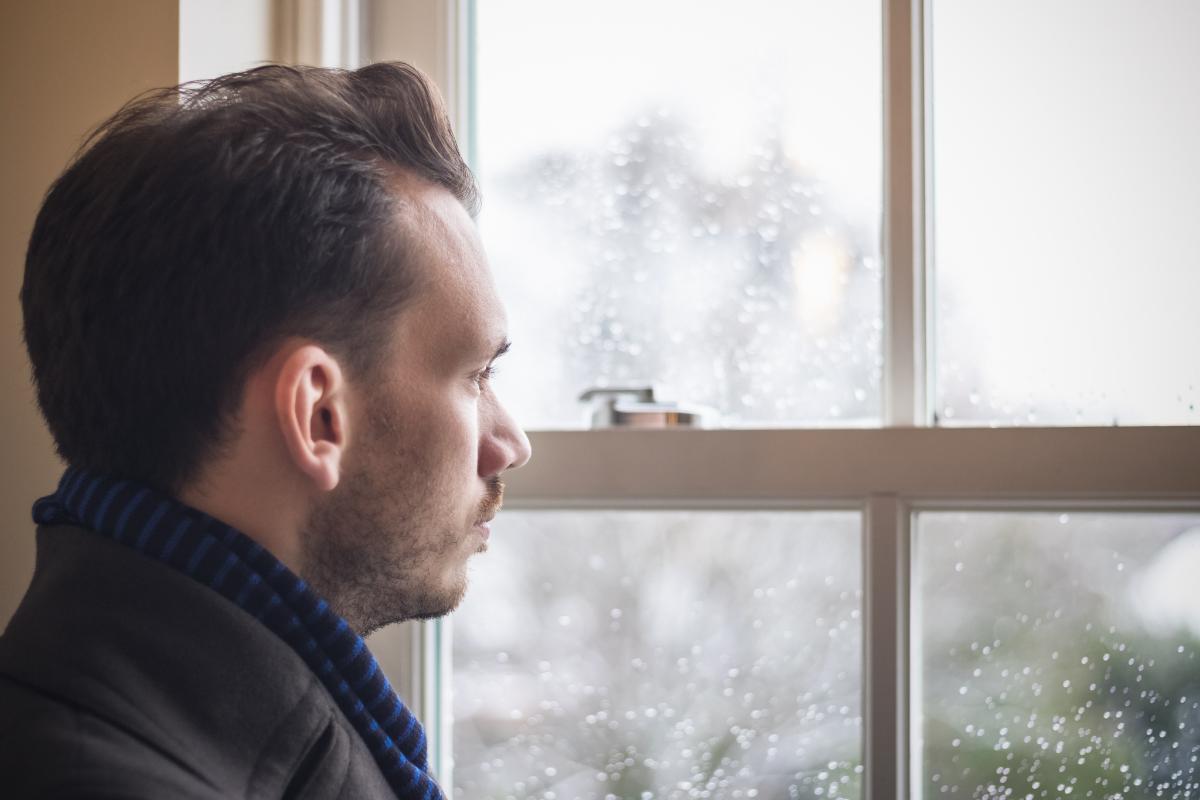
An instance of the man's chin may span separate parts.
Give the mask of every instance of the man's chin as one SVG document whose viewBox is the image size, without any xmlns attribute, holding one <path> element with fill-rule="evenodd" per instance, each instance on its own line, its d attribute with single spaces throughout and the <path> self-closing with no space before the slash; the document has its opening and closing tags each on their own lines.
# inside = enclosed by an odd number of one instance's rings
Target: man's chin
<svg viewBox="0 0 1200 800">
<path fill-rule="evenodd" d="M 440 619 L 446 616 L 452 612 L 457 608 L 457 603 L 456 606 L 440 612 L 432 611 L 422 612 L 413 616 L 408 617 L 403 621 L 427 621 Z"/>
<path fill-rule="evenodd" d="M 453 597 L 443 598 L 440 602 L 427 604 L 416 609 L 411 610 L 395 622 L 401 622 L 419 620 L 435 620 L 446 616 L 454 611 L 460 604 L 466 592 L 462 592 Z"/>
<path fill-rule="evenodd" d="M 457 609 L 465 597 L 468 583 L 465 564 L 462 569 L 456 577 L 452 586 L 436 597 L 428 596 L 426 601 L 410 619 L 420 619 L 425 620 L 443 617 Z"/>
</svg>

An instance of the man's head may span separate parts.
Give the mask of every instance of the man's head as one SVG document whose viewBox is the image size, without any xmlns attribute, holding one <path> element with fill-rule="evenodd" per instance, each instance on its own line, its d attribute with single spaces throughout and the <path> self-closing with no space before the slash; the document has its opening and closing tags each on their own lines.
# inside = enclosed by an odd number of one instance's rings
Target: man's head
<svg viewBox="0 0 1200 800">
<path fill-rule="evenodd" d="M 74 466 L 140 480 L 187 499 L 264 540 L 363 631 L 402 617 L 443 614 L 456 604 L 465 584 L 465 561 L 487 538 L 478 522 L 495 512 L 501 472 L 528 458 L 528 443 L 493 397 L 483 374 L 504 343 L 505 322 L 470 216 L 477 202 L 473 178 L 460 156 L 438 96 L 421 73 L 403 64 L 378 64 L 354 72 L 269 67 L 139 98 L 101 126 L 48 194 L 31 237 L 21 298 L 38 399 L 61 456 Z"/>
</svg>

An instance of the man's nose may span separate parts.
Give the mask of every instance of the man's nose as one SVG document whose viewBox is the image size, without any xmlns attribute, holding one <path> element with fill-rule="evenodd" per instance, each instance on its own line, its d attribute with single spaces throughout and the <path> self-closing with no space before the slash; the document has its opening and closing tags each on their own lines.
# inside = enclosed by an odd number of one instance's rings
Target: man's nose
<svg viewBox="0 0 1200 800">
<path fill-rule="evenodd" d="M 513 430 L 514 436 L 512 457 L 507 468 L 512 469 L 518 468 L 526 464 L 532 455 L 531 445 L 525 432 L 519 427 L 514 425 Z"/>
<path fill-rule="evenodd" d="M 492 429 L 482 450 L 480 458 L 480 475 L 486 477 L 497 475 L 506 470 L 518 468 L 526 464 L 531 456 L 531 446 L 527 436 L 498 401 L 495 405 Z"/>
</svg>

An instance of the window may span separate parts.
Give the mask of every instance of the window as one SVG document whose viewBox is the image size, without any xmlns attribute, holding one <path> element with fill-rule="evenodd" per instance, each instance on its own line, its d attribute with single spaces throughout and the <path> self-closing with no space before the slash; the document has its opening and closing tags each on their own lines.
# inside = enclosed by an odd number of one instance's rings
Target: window
<svg viewBox="0 0 1200 800">
<path fill-rule="evenodd" d="M 579 427 L 583 415 L 576 397 L 589 386 L 652 382 L 675 398 L 716 408 L 725 426 L 879 424 L 881 417 L 881 282 L 879 232 L 881 181 L 880 8 L 870 0 L 839 3 L 835 11 L 820 3 L 743 2 L 733 14 L 728 2 L 613 2 L 567 5 L 549 0 L 476 4 L 474 153 L 485 197 L 480 223 L 503 295 L 513 307 L 513 336 L 529 343 L 497 384 L 519 418 L 538 428 Z"/>
<path fill-rule="evenodd" d="M 1193 301 L 1200 293 L 1200 263 L 1189 240 L 1200 206 L 1200 160 L 1191 144 L 1200 138 L 1200 101 L 1198 95 L 1200 7 L 1188 2 L 1013 2 L 937 0 L 931 4 L 929 69 L 931 253 L 936 275 L 936 415 L 941 424 L 1196 424 L 1200 419 L 1200 359 L 1195 358 L 1200 322 Z"/>
<path fill-rule="evenodd" d="M 821 788 L 830 797 L 857 797 L 862 776 L 860 515 L 854 511 L 513 511 L 498 532 L 509 538 L 485 569 L 477 570 L 471 593 L 454 624 L 454 792 L 461 797 L 542 796 L 549 791 L 559 797 L 657 797 L 666 785 L 685 795 L 693 790 L 715 796 L 786 797 L 791 789 L 809 793 Z"/>
<path fill-rule="evenodd" d="M 481 229 L 512 318 L 514 349 L 501 368 L 499 390 L 530 429 L 536 457 L 510 480 L 506 509 L 460 613 L 419 633 L 410 694 L 433 725 L 439 775 L 458 797 L 930 797 L 1193 796 L 1200 748 L 1192 687 L 1195 598 L 1186 578 L 1200 515 L 1197 262 L 1186 227 L 1200 209 L 1200 105 L 1194 4 L 941 2 L 573 4 L 479 0 L 412 5 L 411 25 L 374 29 L 373 57 L 409 57 L 431 71 L 450 95 L 485 190 Z M 719 414 L 718 430 L 587 430 L 581 390 L 646 380 Z"/>
<path fill-rule="evenodd" d="M 921 655 L 914 665 L 923 720 L 916 734 L 925 797 L 976 795 L 983 786 L 995 797 L 1010 788 L 1016 796 L 1137 796 L 1188 797 L 1200 790 L 1196 747 L 1198 728 L 1197 636 L 1200 631 L 1200 606 L 1190 585 L 1200 558 L 1200 514 L 1004 512 L 939 512 L 918 514 L 914 630 Z"/>
</svg>

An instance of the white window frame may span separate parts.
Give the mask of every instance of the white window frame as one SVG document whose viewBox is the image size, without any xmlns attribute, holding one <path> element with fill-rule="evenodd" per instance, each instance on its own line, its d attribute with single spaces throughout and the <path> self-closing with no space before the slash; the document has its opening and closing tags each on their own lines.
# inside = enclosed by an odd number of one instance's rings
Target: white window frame
<svg viewBox="0 0 1200 800">
<path fill-rule="evenodd" d="M 884 212 L 883 216 L 884 320 L 883 428 L 874 429 L 530 431 L 535 458 L 507 480 L 506 508 L 856 509 L 863 514 L 863 795 L 871 800 L 920 798 L 919 716 L 910 705 L 919 695 L 919 657 L 910 626 L 914 603 L 913 520 L 918 512 L 941 510 L 1200 512 L 1200 426 L 988 428 L 933 428 L 931 373 L 932 266 L 930 216 L 926 213 L 931 157 L 926 136 L 930 105 L 923 73 L 929 57 L 925 0 L 882 0 Z M 356 3 L 364 54 L 369 60 L 403 59 L 425 70 L 441 87 L 460 137 L 470 152 L 471 0 L 335 0 Z M 450 620 L 403 626 L 372 646 L 397 649 L 390 663 L 400 691 L 429 727 L 432 764 L 447 792 L 452 790 L 450 711 Z"/>
</svg>

